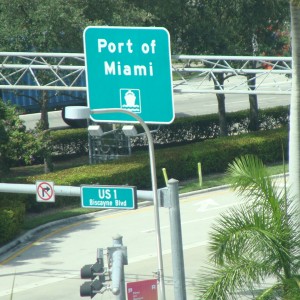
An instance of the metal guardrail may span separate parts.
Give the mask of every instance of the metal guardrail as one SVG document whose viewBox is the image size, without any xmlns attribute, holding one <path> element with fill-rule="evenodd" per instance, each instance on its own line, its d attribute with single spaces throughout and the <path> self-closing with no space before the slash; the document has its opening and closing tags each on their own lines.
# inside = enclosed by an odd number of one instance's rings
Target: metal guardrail
<svg viewBox="0 0 300 300">
<path fill-rule="evenodd" d="M 173 87 L 174 93 L 187 93 L 262 94 L 291 94 L 292 57 L 284 57 L 246 56 L 219 56 L 185 55 L 172 55 Z M 86 91 L 85 80 L 85 58 L 83 53 L 43 53 L 21 52 L 0 52 L 0 89 L 13 90 L 27 90 Z M 225 83 L 220 82 L 218 74 L 224 73 Z"/>
<path fill-rule="evenodd" d="M 32 194 L 36 194 L 37 192 L 37 188 L 35 184 L 25 184 L 5 183 L 0 183 L 0 192 L 5 193 L 11 193 Z M 54 194 L 58 196 L 70 196 L 70 197 L 74 196 L 79 197 L 81 196 L 80 187 L 74 186 L 66 186 L 54 185 Z M 153 201 L 153 191 L 139 190 L 137 192 L 137 196 L 139 200 L 152 201 Z"/>
</svg>

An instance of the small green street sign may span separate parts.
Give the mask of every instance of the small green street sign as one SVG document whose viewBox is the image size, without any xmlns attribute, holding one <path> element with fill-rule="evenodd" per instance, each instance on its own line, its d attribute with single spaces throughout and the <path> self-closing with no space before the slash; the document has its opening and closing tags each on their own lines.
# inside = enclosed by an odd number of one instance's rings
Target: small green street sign
<svg viewBox="0 0 300 300">
<path fill-rule="evenodd" d="M 137 208 L 137 194 L 136 187 L 126 186 L 100 186 L 94 185 L 86 186 L 82 185 L 81 188 L 81 201 L 82 207 L 89 208 L 106 208 L 121 209 L 128 210 Z"/>
<path fill-rule="evenodd" d="M 115 108 L 128 110 L 138 115 L 145 123 L 162 124 L 166 124 L 171 123 L 174 119 L 174 108 L 172 84 L 172 72 L 170 42 L 170 37 L 168 32 L 165 28 L 149 27 L 92 27 L 85 28 L 84 35 L 84 40 L 88 104 L 90 110 L 101 109 L 110 109 Z M 123 113 L 115 113 L 92 115 L 92 119 L 97 122 L 132 123 L 136 123 L 136 120 L 131 116 Z"/>
</svg>

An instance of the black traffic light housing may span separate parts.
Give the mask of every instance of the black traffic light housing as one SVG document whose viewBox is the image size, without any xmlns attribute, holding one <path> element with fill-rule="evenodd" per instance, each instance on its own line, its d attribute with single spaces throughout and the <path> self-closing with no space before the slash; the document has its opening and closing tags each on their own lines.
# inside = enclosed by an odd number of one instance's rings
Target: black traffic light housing
<svg viewBox="0 0 300 300">
<path fill-rule="evenodd" d="M 81 268 L 81 278 L 84 279 L 93 279 L 99 274 L 104 272 L 104 267 L 103 263 L 97 262 L 93 265 L 86 265 Z"/>
<path fill-rule="evenodd" d="M 104 285 L 103 284 L 105 281 L 105 274 L 104 265 L 103 254 L 103 250 L 104 249 L 101 248 L 97 249 L 97 261 L 95 264 L 91 265 L 86 265 L 81 268 L 81 278 L 84 279 L 92 279 L 92 281 L 88 281 L 83 283 L 80 287 L 80 296 L 83 297 L 89 297 L 93 298 L 96 294 L 100 292 Z M 95 279 L 98 275 L 99 279 Z"/>
<path fill-rule="evenodd" d="M 92 298 L 101 290 L 103 286 L 103 282 L 102 282 L 98 279 L 97 279 L 93 281 L 88 281 L 83 283 L 80 287 L 80 296 L 83 297 L 88 297 Z"/>
</svg>

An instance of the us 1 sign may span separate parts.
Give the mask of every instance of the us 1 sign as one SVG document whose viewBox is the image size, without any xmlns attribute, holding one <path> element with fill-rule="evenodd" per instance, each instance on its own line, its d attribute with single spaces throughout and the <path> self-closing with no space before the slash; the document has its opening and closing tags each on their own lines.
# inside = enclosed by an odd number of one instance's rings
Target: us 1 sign
<svg viewBox="0 0 300 300">
<path fill-rule="evenodd" d="M 81 186 L 81 199 L 82 207 L 91 208 L 104 208 L 127 209 L 137 209 L 137 196 L 136 187 L 122 186 Z"/>
<path fill-rule="evenodd" d="M 84 41 L 88 98 L 88 105 L 91 110 L 96 109 L 108 109 L 115 108 L 129 110 L 137 114 L 147 123 L 171 123 L 174 119 L 174 109 L 172 85 L 172 75 L 170 43 L 170 39 L 168 31 L 164 28 L 130 27 L 87 27 L 84 32 Z M 101 114 L 91 116 L 95 121 L 102 122 L 136 123 L 135 119 L 128 115 L 120 113 L 112 113 L 110 114 Z"/>
</svg>

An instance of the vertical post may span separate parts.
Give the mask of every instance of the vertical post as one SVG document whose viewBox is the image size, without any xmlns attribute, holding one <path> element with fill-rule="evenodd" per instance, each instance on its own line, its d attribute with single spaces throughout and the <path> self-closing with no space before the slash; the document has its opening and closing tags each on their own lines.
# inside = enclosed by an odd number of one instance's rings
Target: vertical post
<svg viewBox="0 0 300 300">
<path fill-rule="evenodd" d="M 112 108 L 108 109 L 97 109 L 89 111 L 92 114 L 105 114 L 109 113 L 116 112 L 127 114 L 131 116 L 139 122 L 145 131 L 148 140 L 149 152 L 150 163 L 151 177 L 153 196 L 153 200 L 155 220 L 156 237 L 157 243 L 158 267 L 158 276 L 160 291 L 160 300 L 166 300 L 165 293 L 165 286 L 163 264 L 162 252 L 161 235 L 160 226 L 159 209 L 158 192 L 157 185 L 156 170 L 155 161 L 154 144 L 152 136 L 150 131 L 147 125 L 139 116 L 132 112 L 128 110 L 116 108 Z"/>
<path fill-rule="evenodd" d="M 166 186 L 168 182 L 168 178 L 166 168 L 162 168 L 162 170 L 164 178 L 166 184 Z"/>
<path fill-rule="evenodd" d="M 202 175 L 202 166 L 200 162 L 198 162 L 198 170 L 199 182 L 199 186 L 202 187 L 203 180 Z"/>
<path fill-rule="evenodd" d="M 113 275 L 112 281 L 114 283 L 119 283 L 116 285 L 118 290 L 119 287 L 119 292 L 115 294 L 113 289 L 112 291 L 116 296 L 115 300 L 126 300 L 125 276 L 124 273 L 124 257 L 123 259 L 124 254 L 122 250 L 117 250 L 112 254 L 113 256 L 113 262 L 114 266 L 112 267 L 118 272 L 113 272 L 112 277 Z M 113 247 L 122 247 L 123 245 L 122 239 L 123 237 L 122 236 L 117 234 L 113 238 Z M 113 288 L 114 290 L 114 285 Z"/>
<path fill-rule="evenodd" d="M 90 134 L 88 132 L 88 144 L 89 150 L 88 148 L 89 152 L 89 164 L 92 164 L 93 162 L 92 155 L 93 157 L 93 146 Z"/>
<path fill-rule="evenodd" d="M 154 145 L 152 136 L 150 131 L 147 125 L 140 118 L 140 122 L 144 129 L 148 138 L 149 150 L 150 163 L 151 171 L 152 184 L 153 198 L 155 221 L 156 236 L 157 242 L 158 265 L 158 276 L 160 292 L 160 300 L 166 300 L 165 291 L 164 271 L 163 266 L 162 250 L 161 235 L 160 227 L 159 208 L 158 194 L 157 183 L 156 173 L 155 160 Z"/>
<path fill-rule="evenodd" d="M 178 181 L 174 179 L 170 179 L 168 182 L 169 193 L 170 197 L 169 215 L 170 219 L 171 243 L 172 255 L 173 272 L 174 292 L 174 300 L 186 300 L 185 270 L 184 267 L 183 246 L 182 239 L 181 222 L 179 202 L 178 185 Z"/>
</svg>

